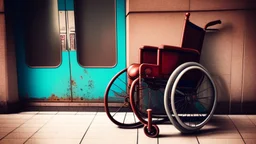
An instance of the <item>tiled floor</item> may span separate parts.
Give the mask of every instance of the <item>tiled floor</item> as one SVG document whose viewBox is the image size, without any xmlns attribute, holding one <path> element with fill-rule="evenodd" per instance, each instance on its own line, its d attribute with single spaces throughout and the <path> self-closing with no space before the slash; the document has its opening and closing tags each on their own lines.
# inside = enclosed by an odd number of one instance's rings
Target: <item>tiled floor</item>
<svg viewBox="0 0 256 144">
<path fill-rule="evenodd" d="M 16 114 L 0 114 L 0 144 L 7 143 L 20 144 L 18 143 L 35 144 L 65 144 L 63 143 L 72 144 L 128 144 L 190 144 L 244 144 L 242 143 L 251 144 L 256 144 L 256 115 L 215 115 L 212 119 L 199 133 L 191 135 L 181 135 L 179 131 L 172 125 L 168 124 L 162 125 L 158 125 L 160 130 L 160 134 L 159 138 L 147 138 L 143 132 L 142 128 L 136 129 L 122 129 L 118 128 L 109 120 L 104 112 L 24 112 Z"/>
</svg>

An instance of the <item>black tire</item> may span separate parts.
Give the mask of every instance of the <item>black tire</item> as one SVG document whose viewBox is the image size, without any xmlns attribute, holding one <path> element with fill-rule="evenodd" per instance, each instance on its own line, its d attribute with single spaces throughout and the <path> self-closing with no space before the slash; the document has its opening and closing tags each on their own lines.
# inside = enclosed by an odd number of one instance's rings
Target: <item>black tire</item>
<svg viewBox="0 0 256 144">
<path fill-rule="evenodd" d="M 127 68 L 118 73 L 112 78 L 107 87 L 105 92 L 104 99 L 104 105 L 105 111 L 110 120 L 121 128 L 136 128 L 144 126 L 138 121 L 136 119 L 130 106 L 129 97 L 129 87 L 126 81 L 127 77 Z M 131 114 L 134 119 L 135 120 L 125 121 L 127 120 L 126 118 L 127 114 Z M 115 116 L 118 115 L 120 116 Z"/>
<path fill-rule="evenodd" d="M 154 138 L 158 136 L 159 134 L 159 129 L 157 125 L 152 125 L 151 130 L 152 131 L 148 131 L 148 127 L 146 124 L 143 129 L 144 132 L 146 136 L 151 137 L 149 138 Z"/>
</svg>

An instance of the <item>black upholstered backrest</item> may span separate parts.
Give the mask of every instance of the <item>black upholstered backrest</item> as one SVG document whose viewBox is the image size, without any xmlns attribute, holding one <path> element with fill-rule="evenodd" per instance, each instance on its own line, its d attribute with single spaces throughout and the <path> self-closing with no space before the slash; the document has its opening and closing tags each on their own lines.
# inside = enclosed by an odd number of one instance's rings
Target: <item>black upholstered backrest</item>
<svg viewBox="0 0 256 144">
<path fill-rule="evenodd" d="M 186 13 L 185 23 L 184 27 L 184 31 L 181 44 L 181 47 L 188 48 L 192 48 L 198 50 L 199 53 L 201 53 L 202 48 L 205 34 L 205 30 L 202 28 L 196 25 L 189 21 L 189 18 L 190 14 L 188 13 Z"/>
</svg>

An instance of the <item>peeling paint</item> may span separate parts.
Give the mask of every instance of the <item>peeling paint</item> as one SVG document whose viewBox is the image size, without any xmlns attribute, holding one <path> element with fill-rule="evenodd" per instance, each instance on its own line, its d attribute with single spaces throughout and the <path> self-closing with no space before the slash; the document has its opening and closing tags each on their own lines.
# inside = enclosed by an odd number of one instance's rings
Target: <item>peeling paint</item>
<svg viewBox="0 0 256 144">
<path fill-rule="evenodd" d="M 75 80 L 71 79 L 71 84 L 72 86 L 76 86 L 76 84 Z"/>
<path fill-rule="evenodd" d="M 50 100 L 59 100 L 59 98 L 54 94 L 53 94 L 47 99 Z"/>
<path fill-rule="evenodd" d="M 84 73 L 87 74 L 88 74 L 87 70 L 85 69 L 84 68 Z"/>
<path fill-rule="evenodd" d="M 82 97 L 73 97 L 73 100 L 76 101 L 83 101 L 85 99 Z"/>
<path fill-rule="evenodd" d="M 92 98 L 78 97 L 73 97 L 73 101 L 81 101 L 86 102 L 84 101 L 95 102 L 103 102 L 103 99 L 97 98 Z"/>
<path fill-rule="evenodd" d="M 89 89 L 93 89 L 94 88 L 94 84 L 93 80 L 89 80 L 88 83 L 88 85 Z"/>
</svg>

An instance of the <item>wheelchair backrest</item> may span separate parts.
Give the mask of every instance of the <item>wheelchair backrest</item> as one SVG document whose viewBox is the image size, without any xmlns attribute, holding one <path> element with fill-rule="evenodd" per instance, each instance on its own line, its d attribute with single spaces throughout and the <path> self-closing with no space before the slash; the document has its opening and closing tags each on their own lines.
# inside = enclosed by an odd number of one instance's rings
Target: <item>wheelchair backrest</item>
<svg viewBox="0 0 256 144">
<path fill-rule="evenodd" d="M 186 48 L 192 48 L 198 50 L 199 53 L 201 53 L 201 51 L 203 44 L 205 34 L 205 30 L 202 28 L 196 25 L 189 21 L 189 18 L 190 14 L 188 13 L 186 13 L 184 28 L 184 30 L 182 38 L 181 47 Z"/>
</svg>

